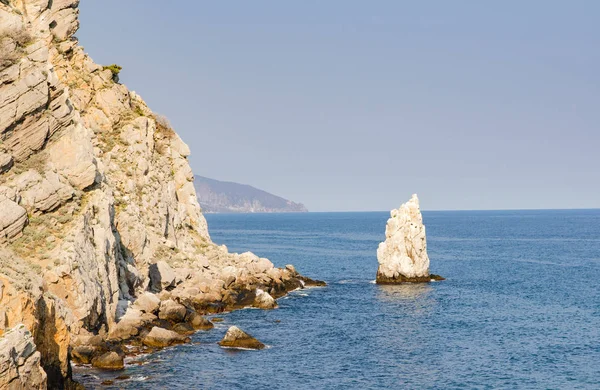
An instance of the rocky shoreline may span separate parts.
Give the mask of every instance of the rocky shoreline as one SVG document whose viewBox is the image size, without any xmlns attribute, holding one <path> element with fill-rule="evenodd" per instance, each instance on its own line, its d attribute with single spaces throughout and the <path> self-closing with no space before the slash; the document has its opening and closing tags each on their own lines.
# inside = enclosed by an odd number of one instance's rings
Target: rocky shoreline
<svg viewBox="0 0 600 390">
<path fill-rule="evenodd" d="M 165 118 L 152 112 L 140 96 L 119 82 L 120 65 L 97 65 L 79 44 L 75 34 L 79 27 L 79 0 L 0 0 L 0 210 L 0 389 L 72 389 L 81 387 L 72 380 L 71 363 L 114 369 L 121 369 L 125 357 L 187 342 L 189 333 L 212 326 L 203 316 L 250 306 L 268 309 L 276 306 L 275 298 L 304 285 L 322 285 L 298 274 L 293 267 L 277 268 L 267 259 L 248 253 L 230 253 L 225 246 L 213 244 L 194 189 L 194 177 L 188 159 L 191 152 Z M 22 331 L 27 343 L 12 335 Z"/>
<path fill-rule="evenodd" d="M 291 291 L 308 287 L 326 286 L 325 282 L 311 279 L 298 274 L 292 265 L 288 265 L 285 269 L 269 268 L 270 274 L 278 273 L 280 277 L 264 282 L 269 277 L 266 272 L 254 275 L 243 281 L 234 281 L 225 287 L 223 283 L 217 282 L 207 289 L 221 289 L 221 299 L 210 301 L 201 293 L 194 295 L 196 283 L 183 284 L 170 291 L 164 290 L 157 294 L 146 292 L 140 295 L 127 310 L 119 323 L 106 337 L 96 336 L 80 338 L 72 345 L 71 358 L 74 365 L 90 365 L 97 368 L 113 370 L 124 369 L 124 358 L 153 353 L 163 348 L 179 344 L 189 343 L 191 335 L 197 331 L 208 331 L 214 327 L 213 323 L 204 316 L 213 314 L 228 312 L 248 307 L 254 307 L 267 310 L 277 307 L 275 300 Z M 249 348 L 246 344 L 240 343 L 239 348 Z M 236 347 L 235 343 L 230 343 L 226 347 Z"/>
</svg>

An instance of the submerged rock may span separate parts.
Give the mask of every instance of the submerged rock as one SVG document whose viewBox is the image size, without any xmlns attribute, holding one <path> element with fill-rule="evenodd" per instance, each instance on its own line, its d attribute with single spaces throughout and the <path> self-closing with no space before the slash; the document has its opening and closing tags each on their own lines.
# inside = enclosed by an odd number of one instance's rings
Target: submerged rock
<svg viewBox="0 0 600 390">
<path fill-rule="evenodd" d="M 223 338 L 219 343 L 220 346 L 230 348 L 256 349 L 260 350 L 265 348 L 265 345 L 259 341 L 255 338 L 235 326 L 231 326 L 228 330 L 226 334 Z"/>
<path fill-rule="evenodd" d="M 379 244 L 377 255 L 379 265 L 377 273 L 376 282 L 382 284 L 388 284 L 408 282 L 429 282 L 433 280 L 444 280 L 438 275 L 430 275 L 429 270 L 430 261 L 427 253 L 426 234 L 420 210 L 418 197 L 415 193 L 410 200 L 396 209 L 391 211 L 391 216 L 387 221 L 385 241 Z"/>
</svg>

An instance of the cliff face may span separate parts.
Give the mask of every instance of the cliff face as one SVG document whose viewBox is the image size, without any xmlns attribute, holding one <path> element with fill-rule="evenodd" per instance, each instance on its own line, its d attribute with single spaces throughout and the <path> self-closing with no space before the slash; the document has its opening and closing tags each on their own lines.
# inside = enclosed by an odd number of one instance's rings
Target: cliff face
<svg viewBox="0 0 600 390">
<path fill-rule="evenodd" d="M 143 324 L 153 321 L 152 313 L 141 323 L 132 304 L 148 290 L 162 294 L 158 300 L 173 299 L 186 307 L 187 312 L 216 303 L 222 307 L 239 302 L 240 291 L 253 291 L 258 284 L 284 290 L 296 272 L 275 269 L 269 261 L 250 254 L 231 254 L 211 242 L 194 190 L 193 175 L 187 160 L 189 149 L 167 123 L 154 115 L 141 98 L 118 82 L 114 72 L 94 63 L 73 36 L 78 28 L 78 0 L 0 0 L 0 337 L 8 329 L 23 323 L 33 335 L 50 388 L 71 387 L 69 358 L 74 348 L 93 344 L 98 349 L 98 340 L 123 340 L 138 334 Z M 164 272 L 152 273 L 160 259 Z M 124 319 L 136 319 L 126 328 Z M 174 277 L 165 284 L 166 274 Z M 232 286 L 245 286 L 234 291 Z"/>
<path fill-rule="evenodd" d="M 199 202 L 205 212 L 212 213 L 219 213 L 223 212 L 227 213 L 272 213 L 295 212 L 306 212 L 308 211 L 303 204 L 293 202 L 248 185 L 241 184 L 230 182 L 225 182 L 199 176 L 195 176 L 194 183 L 198 197 Z"/>
</svg>

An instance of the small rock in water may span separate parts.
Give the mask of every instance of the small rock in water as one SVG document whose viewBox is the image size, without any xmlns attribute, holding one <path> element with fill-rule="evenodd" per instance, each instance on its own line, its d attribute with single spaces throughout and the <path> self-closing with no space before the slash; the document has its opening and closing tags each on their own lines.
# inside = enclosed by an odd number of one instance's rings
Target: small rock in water
<svg viewBox="0 0 600 390">
<path fill-rule="evenodd" d="M 212 317 L 212 322 L 222 322 L 225 320 L 222 318 L 218 317 L 214 317 L 213 319 Z"/>
<path fill-rule="evenodd" d="M 224 337 L 218 344 L 223 347 L 233 348 L 256 349 L 262 349 L 266 346 L 255 338 L 235 326 L 231 326 Z"/>
</svg>

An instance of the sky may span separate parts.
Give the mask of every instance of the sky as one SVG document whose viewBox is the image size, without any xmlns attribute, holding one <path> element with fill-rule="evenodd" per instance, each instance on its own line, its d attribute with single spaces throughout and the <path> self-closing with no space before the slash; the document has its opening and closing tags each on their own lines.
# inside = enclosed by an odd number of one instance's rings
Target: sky
<svg viewBox="0 0 600 390">
<path fill-rule="evenodd" d="M 141 95 L 153 111 L 167 116 L 177 132 L 191 148 L 190 162 L 194 173 L 216 179 L 248 184 L 306 205 L 312 211 L 365 211 L 394 209 L 417 192 L 423 210 L 563 208 L 599 208 L 600 204 L 600 1 L 478 1 L 318 0 L 284 1 L 272 0 L 232 1 L 83 0 L 80 5 L 81 27 L 76 37 L 97 63 L 122 65 L 121 82 Z"/>
</svg>

